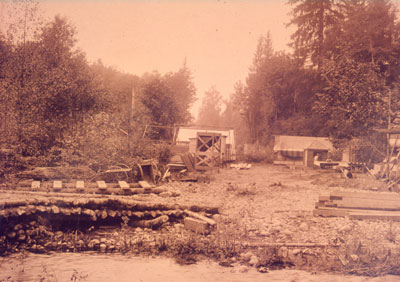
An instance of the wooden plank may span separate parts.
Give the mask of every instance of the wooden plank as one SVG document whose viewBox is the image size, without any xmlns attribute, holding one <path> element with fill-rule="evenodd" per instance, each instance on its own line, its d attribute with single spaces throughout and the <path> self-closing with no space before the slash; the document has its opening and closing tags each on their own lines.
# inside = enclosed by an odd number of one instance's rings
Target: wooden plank
<svg viewBox="0 0 400 282">
<path fill-rule="evenodd" d="M 330 199 L 333 200 L 337 200 L 345 198 L 352 198 L 367 199 L 384 200 L 395 201 L 399 201 L 400 203 L 400 195 L 397 193 L 388 193 L 390 192 L 385 193 L 369 192 L 371 193 L 365 192 L 346 192 L 338 191 L 330 194 Z"/>
<path fill-rule="evenodd" d="M 188 171 L 193 172 L 194 170 L 194 168 L 190 160 L 186 154 L 182 154 L 181 157 L 182 160 L 186 167 L 187 167 Z"/>
<path fill-rule="evenodd" d="M 146 189 L 147 188 L 152 188 L 153 186 L 154 185 L 150 185 L 147 181 L 140 181 L 138 182 L 141 187 Z"/>
<path fill-rule="evenodd" d="M 400 211 L 392 211 L 374 210 L 370 209 L 370 210 L 357 209 L 347 208 L 326 207 L 319 207 L 315 209 L 317 210 L 330 211 L 342 211 L 350 213 L 352 212 L 355 213 L 364 213 L 362 214 L 371 213 L 382 213 L 399 214 L 400 216 Z"/>
<path fill-rule="evenodd" d="M 31 184 L 31 188 L 34 189 L 40 189 L 41 184 L 40 181 L 33 181 Z"/>
<path fill-rule="evenodd" d="M 106 185 L 105 181 L 96 181 L 97 187 L 100 189 L 107 189 L 107 183 Z"/>
<path fill-rule="evenodd" d="M 125 181 L 118 181 L 118 184 L 121 189 L 130 189 L 130 188 L 129 184 Z"/>
<path fill-rule="evenodd" d="M 350 219 L 365 220 L 385 220 L 396 221 L 400 221 L 400 214 L 391 214 L 371 213 L 350 213 L 349 216 Z"/>
<path fill-rule="evenodd" d="M 343 217 L 348 216 L 348 211 L 344 210 L 336 209 L 329 210 L 321 209 L 317 209 L 313 210 L 313 216 L 333 217 Z"/>
<path fill-rule="evenodd" d="M 84 181 L 82 181 L 78 180 L 77 182 L 76 180 L 76 186 L 75 184 L 76 189 L 80 190 L 84 190 L 85 186 L 85 185 Z"/>
<path fill-rule="evenodd" d="M 322 203 L 328 201 L 330 201 L 330 196 L 319 196 L 319 202 Z"/>
<path fill-rule="evenodd" d="M 399 210 L 400 212 L 400 202 L 392 201 L 377 200 L 371 199 L 362 199 L 346 198 L 342 200 L 332 200 L 333 204 L 336 204 L 338 208 L 348 208 L 365 209 L 386 210 Z"/>
<path fill-rule="evenodd" d="M 56 191 L 60 191 L 62 188 L 62 181 L 54 181 L 53 184 L 53 189 Z"/>
<path fill-rule="evenodd" d="M 194 154 L 189 152 L 188 156 L 191 163 L 194 168 L 195 165 L 195 155 Z"/>
</svg>

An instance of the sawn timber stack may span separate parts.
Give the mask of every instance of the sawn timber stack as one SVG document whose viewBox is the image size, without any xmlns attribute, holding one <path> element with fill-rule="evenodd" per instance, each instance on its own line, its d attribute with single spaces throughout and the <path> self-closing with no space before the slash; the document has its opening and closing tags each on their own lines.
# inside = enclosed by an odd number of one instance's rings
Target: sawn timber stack
<svg viewBox="0 0 400 282">
<path fill-rule="evenodd" d="M 330 194 L 329 196 L 320 196 L 313 212 L 315 216 L 333 217 L 337 216 L 342 217 L 348 217 L 352 219 L 389 220 L 400 221 L 400 195 L 396 193 L 357 192 L 343 192 L 339 191 Z"/>
</svg>

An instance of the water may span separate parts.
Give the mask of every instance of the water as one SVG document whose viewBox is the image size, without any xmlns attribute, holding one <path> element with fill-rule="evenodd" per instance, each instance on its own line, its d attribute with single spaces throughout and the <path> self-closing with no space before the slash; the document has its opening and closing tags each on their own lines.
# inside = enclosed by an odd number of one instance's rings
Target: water
<svg viewBox="0 0 400 282">
<path fill-rule="evenodd" d="M 400 277 L 394 276 L 388 276 L 373 278 L 354 276 L 335 275 L 322 273 L 312 274 L 304 271 L 292 270 L 285 270 L 273 271 L 265 274 L 257 272 L 255 269 L 242 267 L 226 268 L 212 262 L 203 261 L 193 265 L 178 265 L 172 259 L 164 258 L 154 258 L 132 257 L 120 255 L 85 254 L 73 253 L 56 253 L 48 255 L 29 254 L 25 256 L 17 255 L 0 259 L 0 282 L 5 281 L 71 281 L 142 282 L 170 282 L 206 282 L 210 281 L 227 282 L 238 282 L 247 281 L 251 282 L 268 281 L 282 281 L 295 282 L 299 281 L 316 282 L 324 281 L 329 282 L 343 281 L 348 282 L 358 282 L 362 281 L 385 282 L 400 281 Z"/>
</svg>

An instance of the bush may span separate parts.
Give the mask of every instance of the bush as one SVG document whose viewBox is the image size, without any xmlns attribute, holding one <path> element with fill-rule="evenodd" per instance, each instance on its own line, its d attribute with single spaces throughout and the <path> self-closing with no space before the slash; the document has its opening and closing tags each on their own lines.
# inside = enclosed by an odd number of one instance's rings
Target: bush
<svg viewBox="0 0 400 282">
<path fill-rule="evenodd" d="M 244 146 L 238 148 L 238 158 L 240 161 L 253 162 L 259 162 L 272 163 L 274 158 L 272 147 L 273 146 L 264 146 L 257 144 L 244 144 Z"/>
</svg>

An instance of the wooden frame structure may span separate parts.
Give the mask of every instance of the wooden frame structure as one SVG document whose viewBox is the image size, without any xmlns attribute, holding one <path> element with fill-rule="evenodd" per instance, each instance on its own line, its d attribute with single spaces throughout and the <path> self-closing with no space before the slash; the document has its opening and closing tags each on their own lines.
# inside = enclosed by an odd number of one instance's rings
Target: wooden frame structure
<svg viewBox="0 0 400 282">
<path fill-rule="evenodd" d="M 222 165 L 223 158 L 222 145 L 222 141 L 221 143 L 222 138 L 221 134 L 217 133 L 205 133 L 197 132 L 196 148 L 195 169 L 198 170 L 211 170 L 218 166 Z"/>
</svg>

